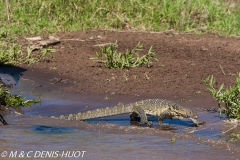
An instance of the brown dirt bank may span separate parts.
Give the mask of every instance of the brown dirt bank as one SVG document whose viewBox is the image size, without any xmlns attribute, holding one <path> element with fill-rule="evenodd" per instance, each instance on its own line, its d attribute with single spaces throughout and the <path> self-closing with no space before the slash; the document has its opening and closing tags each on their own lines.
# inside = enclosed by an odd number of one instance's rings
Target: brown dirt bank
<svg viewBox="0 0 240 160">
<path fill-rule="evenodd" d="M 41 62 L 32 66 L 40 69 L 49 70 L 54 67 L 57 69 L 54 71 L 66 78 L 70 81 L 75 83 L 76 85 L 66 89 L 70 91 L 93 93 L 105 93 L 146 95 L 150 94 L 154 95 L 195 96 L 197 95 L 208 96 L 209 94 L 202 82 L 208 75 L 214 75 L 217 79 L 218 84 L 225 82 L 226 85 L 231 85 L 235 82 L 236 74 L 240 68 L 240 38 L 221 37 L 213 35 L 202 35 L 184 34 L 162 33 L 138 32 L 112 31 L 89 31 L 85 32 L 79 31 L 74 32 L 60 33 L 55 35 L 61 39 L 61 43 L 53 47 L 58 50 L 52 55 L 55 57 L 48 62 Z M 124 51 L 127 49 L 132 49 L 140 41 L 144 48 L 142 53 L 146 53 L 150 46 L 153 46 L 156 56 L 160 60 L 157 62 L 153 62 L 153 66 L 149 68 L 144 67 L 127 69 L 108 69 L 101 63 L 89 59 L 96 56 L 96 52 L 100 49 L 95 45 L 113 42 L 118 42 L 118 51 Z"/>
</svg>

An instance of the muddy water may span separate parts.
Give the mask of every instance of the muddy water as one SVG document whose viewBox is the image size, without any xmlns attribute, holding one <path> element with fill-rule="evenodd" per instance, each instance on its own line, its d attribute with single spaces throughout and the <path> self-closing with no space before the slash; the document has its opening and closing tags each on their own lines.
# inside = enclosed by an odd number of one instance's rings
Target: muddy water
<svg viewBox="0 0 240 160">
<path fill-rule="evenodd" d="M 19 70 L 13 69 L 9 75 L 6 70 L 0 71 L 6 75 L 1 75 L 7 82 L 8 76 L 12 76 L 12 81 L 17 84 L 12 90 L 13 93 L 23 92 L 23 95 L 28 98 L 36 98 L 40 97 L 43 101 L 42 103 L 29 108 L 23 108 L 24 115 L 15 116 L 14 114 L 5 115 L 7 122 L 11 125 L 5 126 L 0 125 L 0 139 L 1 143 L 0 152 L 7 151 L 7 157 L 14 151 L 19 158 L 21 152 L 25 154 L 21 159 L 27 159 L 27 153 L 30 158 L 47 159 L 43 151 L 48 151 L 58 159 L 181 159 L 239 159 L 240 155 L 240 146 L 238 141 L 230 141 L 229 134 L 239 132 L 240 128 L 232 124 L 223 123 L 224 117 L 219 117 L 219 113 L 212 111 L 206 111 L 206 108 L 210 108 L 215 105 L 214 101 L 209 98 L 204 99 L 184 97 L 186 101 L 181 103 L 177 100 L 183 97 L 151 96 L 132 96 L 104 94 L 100 95 L 90 95 L 70 92 L 65 92 L 68 86 L 67 79 L 60 79 L 57 75 L 40 72 L 34 69 L 34 71 L 21 69 Z M 191 127 L 193 123 L 188 119 L 180 120 L 165 120 L 166 123 L 170 123 L 170 128 L 157 128 L 157 120 L 153 117 L 149 117 L 154 123 L 154 128 L 139 127 L 137 123 L 130 123 L 128 115 L 124 115 L 104 118 L 93 119 L 86 122 L 59 120 L 49 118 L 48 116 L 55 115 L 72 113 L 97 108 L 115 105 L 119 102 L 125 103 L 134 102 L 140 100 L 150 98 L 166 98 L 177 102 L 188 107 L 193 107 L 199 112 L 199 119 L 203 120 L 208 124 L 195 128 Z M 173 137 L 176 141 L 172 142 Z"/>
</svg>

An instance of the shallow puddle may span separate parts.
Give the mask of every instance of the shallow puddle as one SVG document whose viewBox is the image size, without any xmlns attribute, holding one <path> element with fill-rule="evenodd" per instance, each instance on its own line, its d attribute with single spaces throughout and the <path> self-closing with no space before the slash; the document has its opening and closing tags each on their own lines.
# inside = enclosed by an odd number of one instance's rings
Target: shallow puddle
<svg viewBox="0 0 240 160">
<path fill-rule="evenodd" d="M 1 127 L 1 152 L 6 151 L 10 154 L 13 151 L 29 153 L 29 156 L 35 157 L 39 156 L 38 151 L 60 152 L 59 159 L 66 159 L 71 157 L 62 153 L 78 151 L 85 152 L 83 159 L 149 159 L 150 156 L 153 159 L 202 159 L 236 159 L 239 154 L 239 150 L 229 149 L 224 145 L 217 147 L 215 143 L 204 142 L 204 140 L 200 140 L 190 134 L 177 137 L 177 135 L 166 131 L 160 131 L 156 129 L 152 129 L 130 126 L 120 126 L 106 123 L 102 124 L 91 122 L 91 123 L 67 121 L 61 122 L 44 117 L 18 116 L 17 117 L 9 116 L 11 125 Z M 172 143 L 172 137 L 175 137 L 176 141 Z"/>
<path fill-rule="evenodd" d="M 7 76 L 21 75 L 21 78 L 12 78 L 17 85 L 11 90 L 14 93 L 23 92 L 23 95 L 28 98 L 41 98 L 43 102 L 28 108 L 23 108 L 24 115 L 5 115 L 6 121 L 11 125 L 5 126 L 1 125 L 0 129 L 1 153 L 6 150 L 7 156 L 19 156 L 21 152 L 26 155 L 20 158 L 27 158 L 27 154 L 33 158 L 37 158 L 42 159 L 56 156 L 57 159 L 124 159 L 180 159 L 238 159 L 240 155 L 240 146 L 238 141 L 229 141 L 229 134 L 240 130 L 239 126 L 235 128 L 234 124 L 227 124 L 223 122 L 224 117 L 219 117 L 219 113 L 206 111 L 206 109 L 216 104 L 212 99 L 202 99 L 192 98 L 186 99 L 186 102 L 179 102 L 177 97 L 175 98 L 161 96 L 161 97 L 134 96 L 116 95 L 105 94 L 99 95 L 90 95 L 84 94 L 63 92 L 68 85 L 65 81 L 58 82 L 58 77 L 45 73 L 37 73 L 32 71 L 22 70 L 20 74 L 12 71 L 10 75 L 4 70 L 4 75 L 0 75 L 7 81 Z M 199 114 L 199 119 L 205 121 L 206 125 L 198 127 L 192 127 L 192 123 L 189 119 L 177 120 L 164 120 L 164 122 L 170 124 L 170 128 L 163 128 L 159 129 L 156 118 L 150 117 L 154 124 L 153 128 L 142 127 L 138 126 L 138 123 L 129 121 L 129 115 L 122 115 L 111 117 L 92 119 L 85 122 L 53 119 L 48 116 L 72 113 L 115 105 L 119 102 L 128 103 L 150 98 L 166 98 L 177 102 L 184 106 L 196 109 Z M 48 151 L 50 155 L 46 155 L 44 151 Z"/>
</svg>

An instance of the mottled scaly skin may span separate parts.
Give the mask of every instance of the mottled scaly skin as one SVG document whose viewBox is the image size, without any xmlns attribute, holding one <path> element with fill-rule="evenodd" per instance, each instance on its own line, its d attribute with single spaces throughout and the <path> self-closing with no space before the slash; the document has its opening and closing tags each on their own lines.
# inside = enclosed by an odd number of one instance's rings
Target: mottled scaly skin
<svg viewBox="0 0 240 160">
<path fill-rule="evenodd" d="M 147 120 L 147 115 L 149 115 L 157 117 L 160 125 L 163 125 L 163 122 L 162 122 L 164 118 L 189 118 L 195 123 L 193 124 L 197 125 L 201 123 L 197 120 L 198 116 L 196 112 L 192 111 L 192 110 L 181 106 L 173 102 L 163 99 L 147 99 L 149 100 L 144 100 L 124 105 L 119 105 L 112 107 L 108 107 L 100 109 L 91 110 L 86 112 L 81 112 L 74 114 L 63 115 L 57 116 L 52 116 L 52 118 L 64 119 L 69 120 L 83 120 L 87 119 L 104 117 L 111 116 L 119 115 L 120 114 L 131 113 L 130 116 L 131 120 L 136 120 L 139 115 L 142 124 L 147 124 L 148 126 L 152 126 L 152 122 Z"/>
</svg>

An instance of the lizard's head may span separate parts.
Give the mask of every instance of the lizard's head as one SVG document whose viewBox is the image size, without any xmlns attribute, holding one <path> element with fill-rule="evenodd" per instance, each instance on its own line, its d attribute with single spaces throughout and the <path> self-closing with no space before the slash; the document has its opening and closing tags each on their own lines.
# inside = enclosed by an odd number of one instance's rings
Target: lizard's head
<svg viewBox="0 0 240 160">
<path fill-rule="evenodd" d="M 188 118 L 197 119 L 198 117 L 197 113 L 194 111 L 190 109 L 182 107 L 178 107 L 174 108 L 177 115 L 176 116 L 184 118 Z"/>
<path fill-rule="evenodd" d="M 186 115 L 185 113 L 185 118 L 190 118 L 197 119 L 198 118 L 198 114 L 194 111 L 190 109 L 186 108 L 185 107 L 185 111 Z"/>
<path fill-rule="evenodd" d="M 176 117 L 180 118 L 178 119 L 185 118 L 190 118 L 193 122 L 195 127 L 196 126 L 203 125 L 206 123 L 203 121 L 199 121 L 197 120 L 198 116 L 196 112 L 188 108 L 182 107 L 178 105 L 174 104 L 176 105 L 171 105 L 173 106 L 169 109 L 172 110 L 173 110 Z"/>
</svg>

